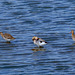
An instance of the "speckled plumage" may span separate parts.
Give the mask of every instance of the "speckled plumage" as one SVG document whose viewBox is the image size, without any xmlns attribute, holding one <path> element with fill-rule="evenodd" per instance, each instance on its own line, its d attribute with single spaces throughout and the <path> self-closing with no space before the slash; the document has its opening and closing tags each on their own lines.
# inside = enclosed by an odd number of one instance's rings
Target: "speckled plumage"
<svg viewBox="0 0 75 75">
<path fill-rule="evenodd" d="M 69 33 L 72 33 L 72 38 L 75 42 L 75 37 L 74 30 L 73 30 Z"/>
<path fill-rule="evenodd" d="M 32 39 L 34 43 L 35 44 L 39 47 L 46 44 L 48 43 L 46 42 L 42 39 L 34 36 Z"/>
<path fill-rule="evenodd" d="M 1 31 L 0 34 L 6 41 L 10 41 L 16 39 L 14 37 L 7 33 L 3 34 Z"/>
</svg>

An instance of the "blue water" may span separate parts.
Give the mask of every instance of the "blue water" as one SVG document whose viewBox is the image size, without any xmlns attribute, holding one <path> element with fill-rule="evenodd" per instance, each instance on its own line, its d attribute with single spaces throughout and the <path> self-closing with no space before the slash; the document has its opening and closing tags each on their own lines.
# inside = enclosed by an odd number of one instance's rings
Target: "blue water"
<svg viewBox="0 0 75 75">
<path fill-rule="evenodd" d="M 0 32 L 7 33 L 11 34 L 16 39 L 14 40 L 10 43 L 6 43 L 6 42 L 0 35 L 0 75 L 75 75 L 75 43 L 72 39 L 70 34 L 68 33 L 73 29 L 75 32 L 75 0 L 0 0 Z M 35 45 L 33 43 L 32 38 L 33 36 L 37 36 L 47 41 L 49 43 L 42 48 L 39 48 Z"/>
</svg>

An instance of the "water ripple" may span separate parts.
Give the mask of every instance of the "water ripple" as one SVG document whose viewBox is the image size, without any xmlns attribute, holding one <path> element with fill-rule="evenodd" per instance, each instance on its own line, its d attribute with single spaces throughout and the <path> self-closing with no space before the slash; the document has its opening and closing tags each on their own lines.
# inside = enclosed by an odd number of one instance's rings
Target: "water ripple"
<svg viewBox="0 0 75 75">
<path fill-rule="evenodd" d="M 69 33 L 72 29 L 75 30 L 74 19 L 75 21 L 75 1 L 65 0 L 41 0 L 43 1 L 37 0 L 16 0 L 1 0 L 0 3 L 0 32 L 12 34 L 11 35 L 17 39 L 14 40 L 10 42 L 12 43 L 7 43 L 0 35 L 0 74 L 3 75 L 41 75 L 75 75 L 75 71 L 74 73 L 75 67 L 74 67 L 75 65 L 75 44 L 71 37 L 71 33 L 70 35 Z M 47 41 L 49 43 L 42 48 L 39 48 L 35 45 L 33 43 L 32 38 L 33 36 L 37 36 Z"/>
</svg>

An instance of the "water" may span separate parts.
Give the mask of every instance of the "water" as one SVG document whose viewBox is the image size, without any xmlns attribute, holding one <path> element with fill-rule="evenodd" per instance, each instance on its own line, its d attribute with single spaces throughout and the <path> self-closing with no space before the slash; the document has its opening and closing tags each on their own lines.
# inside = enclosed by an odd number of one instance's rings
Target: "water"
<svg viewBox="0 0 75 75">
<path fill-rule="evenodd" d="M 72 39 L 70 34 L 69 33 L 72 29 L 75 30 L 75 1 L 73 0 L 0 0 L 0 31 L 2 32 L 11 34 L 16 39 L 14 40 L 10 43 L 6 43 L 6 42 L 0 35 L 0 75 L 75 75 L 75 43 Z M 37 48 L 37 46 L 33 44 L 32 39 L 33 36 L 37 36 L 41 38 L 42 38 L 48 42 L 48 44 L 43 47 L 45 48 Z"/>
</svg>

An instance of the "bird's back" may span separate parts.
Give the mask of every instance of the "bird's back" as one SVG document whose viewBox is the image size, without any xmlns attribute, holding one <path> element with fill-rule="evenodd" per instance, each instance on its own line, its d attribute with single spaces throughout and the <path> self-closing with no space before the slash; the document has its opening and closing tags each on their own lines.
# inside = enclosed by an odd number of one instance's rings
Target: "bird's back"
<svg viewBox="0 0 75 75">
<path fill-rule="evenodd" d="M 5 33 L 4 36 L 4 38 L 11 39 L 16 39 L 14 37 L 7 33 Z"/>
</svg>

